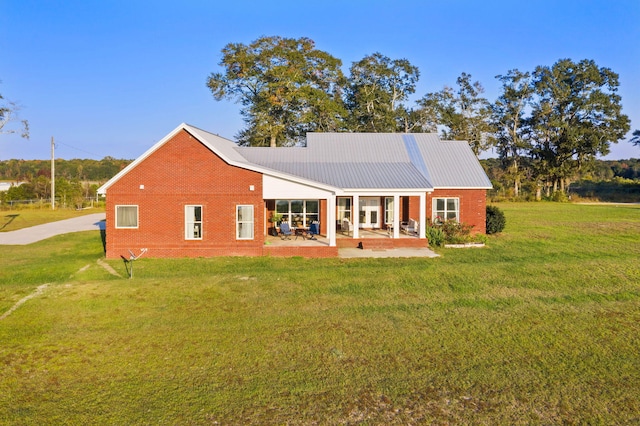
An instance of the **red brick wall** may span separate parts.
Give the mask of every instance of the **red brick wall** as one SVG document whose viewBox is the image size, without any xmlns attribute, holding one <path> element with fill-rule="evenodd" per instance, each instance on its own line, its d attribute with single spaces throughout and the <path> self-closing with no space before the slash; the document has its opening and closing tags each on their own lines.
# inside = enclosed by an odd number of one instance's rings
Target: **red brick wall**
<svg viewBox="0 0 640 426">
<path fill-rule="evenodd" d="M 477 233 L 486 233 L 486 190 L 482 189 L 439 189 L 427 195 L 426 218 L 430 221 L 432 214 L 432 198 L 445 197 L 457 197 L 460 201 L 460 221 L 474 226 L 472 232 Z M 420 197 L 416 196 L 407 196 L 401 197 L 400 208 L 400 217 L 401 221 L 407 221 L 413 219 L 419 221 L 420 213 Z M 381 215 L 383 212 L 383 207 L 381 207 Z"/>
<path fill-rule="evenodd" d="M 443 197 L 455 197 L 459 198 L 460 206 L 460 222 L 473 225 L 472 233 L 486 233 L 486 190 L 482 189 L 437 189 L 432 193 L 427 195 L 427 218 L 431 220 L 432 214 L 432 199 Z"/>
<path fill-rule="evenodd" d="M 177 134 L 116 182 L 107 190 L 106 205 L 107 229 L 107 258 L 129 257 L 128 250 L 133 250 L 136 254 L 140 248 L 148 248 L 148 257 L 185 257 L 229 255 L 261 255 L 264 241 L 264 203 L 262 199 L 262 174 L 228 165 L 184 130 Z M 202 205 L 203 232 L 201 240 L 184 240 L 184 205 Z M 236 240 L 236 208 L 238 204 L 254 205 L 254 240 Z M 115 229 L 115 206 L 123 204 L 138 205 L 139 217 L 138 229 Z"/>
</svg>

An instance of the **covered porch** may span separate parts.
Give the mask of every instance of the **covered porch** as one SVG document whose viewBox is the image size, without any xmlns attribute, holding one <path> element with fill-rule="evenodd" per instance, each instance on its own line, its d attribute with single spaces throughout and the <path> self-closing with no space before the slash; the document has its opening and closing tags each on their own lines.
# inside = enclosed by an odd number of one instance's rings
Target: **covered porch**
<svg viewBox="0 0 640 426">
<path fill-rule="evenodd" d="M 414 235 L 401 234 L 397 239 L 392 238 L 386 230 L 362 230 L 357 240 L 340 232 L 336 236 L 336 244 L 332 246 L 329 239 L 326 235 L 319 235 L 312 239 L 293 235 L 285 239 L 280 236 L 266 235 L 263 254 L 278 257 L 298 256 L 305 257 L 423 257 L 434 257 L 434 253 L 428 249 L 428 243 L 427 239 L 421 239 Z"/>
<path fill-rule="evenodd" d="M 311 223 L 319 223 L 319 235 L 316 240 L 310 240 L 308 243 L 325 244 L 331 247 L 353 246 L 353 241 L 366 240 L 371 244 L 377 239 L 380 246 L 427 246 L 424 226 L 426 219 L 426 192 L 416 192 L 398 191 L 394 193 L 365 193 L 349 195 L 332 195 L 325 199 L 279 199 L 265 200 L 265 244 L 279 246 L 308 244 L 304 234 L 309 230 Z M 280 231 L 280 223 L 286 223 L 292 231 L 290 238 L 284 240 L 274 234 Z M 394 240 L 395 244 L 388 241 Z"/>
</svg>

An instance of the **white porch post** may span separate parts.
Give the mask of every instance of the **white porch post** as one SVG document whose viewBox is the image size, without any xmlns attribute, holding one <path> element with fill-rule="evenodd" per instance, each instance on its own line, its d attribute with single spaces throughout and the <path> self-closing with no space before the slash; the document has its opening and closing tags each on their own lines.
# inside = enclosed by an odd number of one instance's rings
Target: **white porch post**
<svg viewBox="0 0 640 426">
<path fill-rule="evenodd" d="M 360 209 L 359 202 L 359 195 L 355 194 L 357 195 L 353 195 L 352 215 L 353 215 L 352 219 L 353 227 L 353 237 L 354 239 L 359 238 L 359 213 Z"/>
<path fill-rule="evenodd" d="M 327 223 L 326 227 L 327 237 L 329 241 L 329 246 L 334 247 L 336 246 L 336 195 L 332 194 L 327 200 Z"/>
<path fill-rule="evenodd" d="M 419 225 L 418 234 L 420 239 L 425 239 L 426 237 L 426 195 L 425 191 L 420 194 L 420 210 Z"/>
<path fill-rule="evenodd" d="M 399 219 L 400 213 L 400 209 L 399 202 L 400 198 L 398 194 L 394 194 L 393 201 L 393 238 L 397 240 L 400 236 L 400 223 Z"/>
</svg>

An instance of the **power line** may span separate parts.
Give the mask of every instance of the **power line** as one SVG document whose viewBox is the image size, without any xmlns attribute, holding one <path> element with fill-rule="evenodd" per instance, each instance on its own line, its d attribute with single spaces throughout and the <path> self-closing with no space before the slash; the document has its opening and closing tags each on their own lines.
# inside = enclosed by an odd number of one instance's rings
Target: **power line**
<svg viewBox="0 0 640 426">
<path fill-rule="evenodd" d="M 98 154 L 91 152 L 88 151 L 59 141 L 56 141 L 56 145 L 63 145 L 65 146 L 76 150 L 88 154 L 97 158 L 102 158 L 105 156 L 101 156 Z"/>
</svg>

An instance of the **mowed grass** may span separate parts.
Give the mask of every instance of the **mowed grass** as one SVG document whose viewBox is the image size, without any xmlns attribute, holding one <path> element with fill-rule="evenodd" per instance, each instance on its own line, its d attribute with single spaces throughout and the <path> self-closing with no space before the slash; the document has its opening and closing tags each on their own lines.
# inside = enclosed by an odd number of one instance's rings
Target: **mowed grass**
<svg viewBox="0 0 640 426">
<path fill-rule="evenodd" d="M 0 322 L 0 423 L 9 424 L 502 424 L 638 424 L 640 414 L 640 206 L 624 206 L 531 203 L 498 205 L 507 213 L 507 229 L 481 249 L 442 249 L 437 259 L 345 259 L 311 260 L 296 258 L 141 259 L 136 261 L 133 280 L 112 276 L 95 262 L 103 253 L 99 234 L 91 232 L 62 236 L 23 248 L 0 247 L 1 276 L 0 315 L 41 283 L 50 283 L 42 294 L 31 299 Z M 109 261 L 110 265 L 126 277 L 123 262 Z"/>
</svg>

